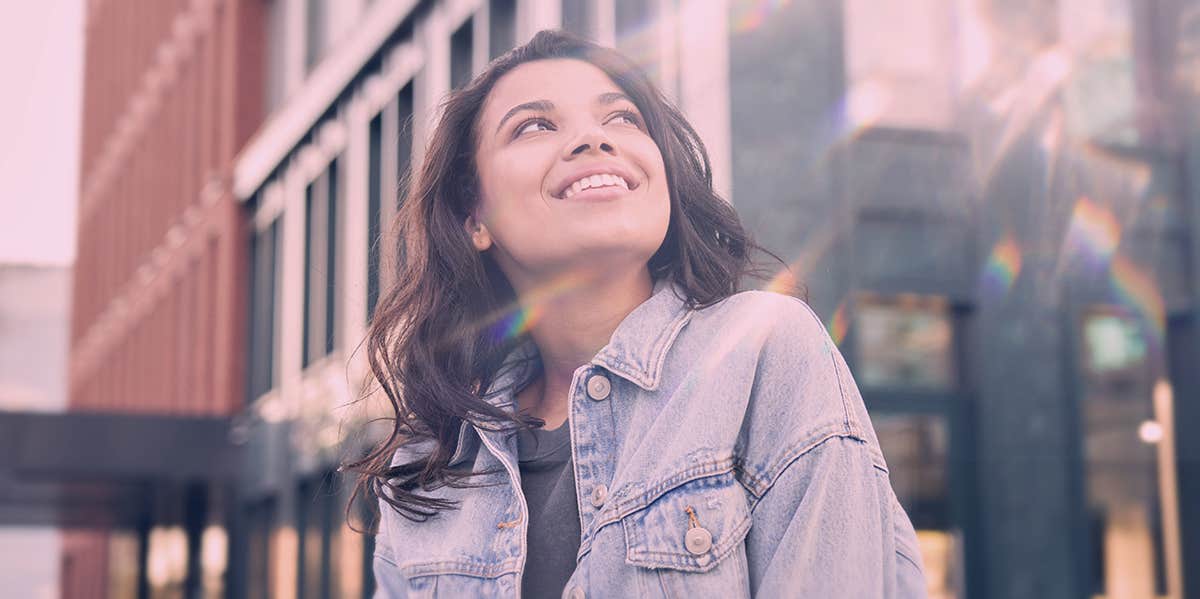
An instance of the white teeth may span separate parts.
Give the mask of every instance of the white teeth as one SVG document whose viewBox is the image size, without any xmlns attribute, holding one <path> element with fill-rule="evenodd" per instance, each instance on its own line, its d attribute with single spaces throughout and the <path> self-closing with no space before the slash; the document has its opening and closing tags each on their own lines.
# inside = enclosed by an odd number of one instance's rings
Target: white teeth
<svg viewBox="0 0 1200 599">
<path fill-rule="evenodd" d="M 563 192 L 563 198 L 566 199 L 580 192 L 585 189 L 607 186 L 617 186 L 627 190 L 631 189 L 628 182 L 619 176 L 605 173 L 584 177 L 576 181 Z"/>
</svg>

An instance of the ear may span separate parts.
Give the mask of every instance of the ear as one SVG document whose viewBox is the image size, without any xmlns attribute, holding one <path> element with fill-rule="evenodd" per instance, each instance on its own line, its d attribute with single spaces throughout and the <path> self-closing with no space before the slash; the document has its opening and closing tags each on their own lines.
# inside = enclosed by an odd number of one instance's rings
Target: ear
<svg viewBox="0 0 1200 599">
<path fill-rule="evenodd" d="M 492 244 L 492 239 L 485 225 L 479 223 L 473 215 L 469 215 L 464 222 L 464 226 L 472 240 L 472 242 L 477 251 L 483 252 L 490 248 Z"/>
</svg>

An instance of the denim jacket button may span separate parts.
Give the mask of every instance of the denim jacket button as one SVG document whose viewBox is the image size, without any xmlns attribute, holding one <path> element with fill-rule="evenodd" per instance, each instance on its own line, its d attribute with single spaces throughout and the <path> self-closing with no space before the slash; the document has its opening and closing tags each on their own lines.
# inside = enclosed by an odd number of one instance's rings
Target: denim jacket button
<svg viewBox="0 0 1200 599">
<path fill-rule="evenodd" d="M 572 587 L 567 596 L 570 599 L 586 599 L 585 593 L 581 587 L 577 586 Z"/>
<path fill-rule="evenodd" d="M 593 489 L 591 495 L 591 502 L 594 507 L 598 508 L 602 507 L 606 500 L 608 491 L 606 485 L 602 484 L 597 484 Z"/>
<path fill-rule="evenodd" d="M 610 382 L 606 376 L 599 374 L 595 374 L 588 379 L 587 384 L 587 392 L 589 397 L 594 400 L 599 401 L 606 399 L 610 395 L 611 387 Z"/>
<path fill-rule="evenodd" d="M 690 553 L 697 555 L 703 554 L 710 550 L 712 546 L 712 535 L 708 530 L 702 527 L 695 527 L 689 529 L 685 537 L 685 546 Z"/>
</svg>

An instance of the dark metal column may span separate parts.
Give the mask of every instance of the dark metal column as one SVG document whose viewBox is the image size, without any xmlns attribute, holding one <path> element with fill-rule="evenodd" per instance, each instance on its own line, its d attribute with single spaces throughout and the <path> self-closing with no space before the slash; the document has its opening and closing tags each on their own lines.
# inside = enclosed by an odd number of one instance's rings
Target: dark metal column
<svg viewBox="0 0 1200 599">
<path fill-rule="evenodd" d="M 201 599 L 203 595 L 202 548 L 202 539 L 208 516 L 208 500 L 207 485 L 203 483 L 190 483 L 186 486 L 184 499 L 185 505 L 184 524 L 186 533 L 187 545 L 187 555 L 186 574 L 184 584 L 184 598 L 189 599 Z"/>
</svg>

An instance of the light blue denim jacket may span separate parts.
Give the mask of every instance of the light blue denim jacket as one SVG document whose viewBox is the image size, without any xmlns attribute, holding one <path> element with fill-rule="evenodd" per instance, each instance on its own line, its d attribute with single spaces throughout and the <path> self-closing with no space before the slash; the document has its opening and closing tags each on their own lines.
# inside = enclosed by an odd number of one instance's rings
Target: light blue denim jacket
<svg viewBox="0 0 1200 599">
<path fill-rule="evenodd" d="M 927 595 L 914 529 L 892 490 L 885 461 L 860 395 L 844 361 L 815 314 L 799 299 L 764 291 L 742 292 L 702 310 L 687 310 L 676 286 L 663 279 L 656 284 L 653 295 L 621 321 L 607 346 L 574 373 L 569 401 L 569 421 L 582 536 L 575 569 L 563 597 L 732 597 L 907 598 Z M 515 435 L 464 425 L 452 464 L 473 460 L 475 470 L 497 469 L 498 474 L 473 480 L 495 484 L 471 489 L 440 488 L 432 494 L 461 504 L 422 523 L 408 521 L 383 503 L 374 563 L 378 597 L 519 597 L 526 556 L 527 509 L 519 481 Z M 506 368 L 492 386 L 487 401 L 514 410 L 513 368 Z M 421 448 L 401 448 L 392 463 L 409 462 Z M 528 356 L 537 349 L 528 341 L 509 357 Z"/>
</svg>

